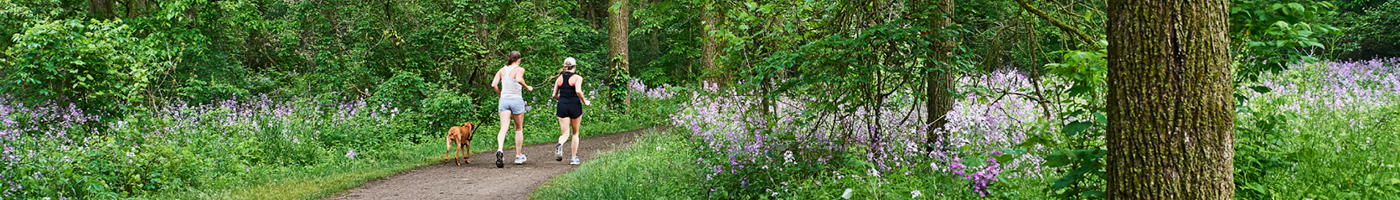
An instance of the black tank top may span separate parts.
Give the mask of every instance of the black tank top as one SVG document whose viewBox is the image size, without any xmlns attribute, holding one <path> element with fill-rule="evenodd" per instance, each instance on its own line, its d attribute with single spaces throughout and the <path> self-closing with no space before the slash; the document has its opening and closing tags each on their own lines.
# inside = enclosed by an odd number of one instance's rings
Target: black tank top
<svg viewBox="0 0 1400 200">
<path fill-rule="evenodd" d="M 580 99 L 576 91 L 576 86 L 571 85 L 569 80 L 576 74 L 572 72 L 563 72 L 560 77 L 563 81 L 561 85 L 558 88 L 560 93 L 559 96 L 559 104 L 580 104 Z"/>
</svg>

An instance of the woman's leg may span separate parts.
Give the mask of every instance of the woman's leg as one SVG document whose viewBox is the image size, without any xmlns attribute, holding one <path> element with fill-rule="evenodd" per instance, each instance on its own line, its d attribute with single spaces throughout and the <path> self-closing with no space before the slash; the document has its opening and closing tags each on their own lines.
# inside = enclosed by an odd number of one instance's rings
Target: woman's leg
<svg viewBox="0 0 1400 200">
<path fill-rule="evenodd" d="M 564 118 L 560 117 L 562 118 L 558 118 L 561 132 L 561 136 L 558 139 L 558 144 L 562 144 L 569 140 L 570 132 L 571 132 L 570 125 L 570 119 L 568 118 Z"/>
<path fill-rule="evenodd" d="M 573 119 L 570 120 L 572 124 L 573 132 L 572 130 L 573 139 L 572 148 L 573 152 L 572 156 L 577 157 L 577 154 L 579 142 L 580 129 L 579 129 L 581 121 L 581 117 Z"/>
<path fill-rule="evenodd" d="M 511 115 L 509 110 L 499 112 L 500 127 L 497 139 L 498 143 L 498 147 L 497 152 L 502 151 L 506 133 L 510 125 L 510 119 Z"/>
<path fill-rule="evenodd" d="M 567 141 L 570 134 L 569 123 L 570 123 L 569 119 L 564 117 L 558 118 L 561 132 L 561 136 L 559 137 L 557 142 L 555 148 L 556 161 L 563 161 L 563 144 Z"/>
<path fill-rule="evenodd" d="M 512 116 L 515 118 L 515 123 L 516 133 L 515 137 L 516 151 L 517 155 L 523 155 L 521 152 L 521 148 L 523 148 L 523 113 L 521 114 L 516 114 Z"/>
</svg>

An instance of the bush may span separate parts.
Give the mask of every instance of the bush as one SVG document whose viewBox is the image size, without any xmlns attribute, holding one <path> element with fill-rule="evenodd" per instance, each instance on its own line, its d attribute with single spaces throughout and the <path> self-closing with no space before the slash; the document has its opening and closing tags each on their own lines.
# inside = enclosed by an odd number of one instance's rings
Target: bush
<svg viewBox="0 0 1400 200">
<path fill-rule="evenodd" d="M 420 108 L 421 101 L 431 95 L 437 90 L 437 86 L 433 84 L 425 82 L 417 73 L 400 71 L 390 78 L 376 87 L 370 101 L 374 103 L 382 103 L 397 108 L 402 108 L 409 109 Z"/>
<path fill-rule="evenodd" d="M 1343 58 L 1347 58 L 1360 60 L 1378 58 L 1400 57 L 1400 34 L 1396 34 L 1400 29 L 1400 0 L 1391 0 L 1383 4 L 1366 9 L 1360 13 L 1348 13 L 1338 17 L 1338 20 L 1344 24 L 1347 34 L 1341 37 L 1346 53 Z"/>
<path fill-rule="evenodd" d="M 0 92 L 15 95 L 13 99 L 33 103 L 55 100 L 65 103 L 71 102 L 82 108 L 93 108 L 100 111 L 123 113 L 144 100 L 143 92 L 157 71 L 161 71 L 164 66 L 152 58 L 158 51 L 145 48 L 121 20 L 99 21 L 69 20 L 39 21 L 14 38 L 15 43 L 5 52 L 10 60 L 0 60 L 0 71 L 6 71 L 0 78 Z"/>
<path fill-rule="evenodd" d="M 463 122 L 472 122 L 479 125 L 487 121 L 493 121 L 498 116 L 494 115 L 494 109 L 487 109 L 474 103 L 474 99 L 466 95 L 452 91 L 439 89 L 434 91 L 429 98 L 422 100 L 422 112 L 427 115 L 426 124 L 422 124 L 422 128 L 428 130 L 446 130 L 450 127 L 459 125 Z M 439 135 L 429 134 L 431 136 L 437 136 Z M 493 112 L 485 112 L 489 110 Z"/>
<path fill-rule="evenodd" d="M 280 168 L 296 168 L 351 161 L 380 159 L 382 150 L 403 146 L 407 142 L 385 130 L 394 127 L 412 127 L 420 121 L 411 121 L 387 106 L 373 106 L 360 101 L 338 104 L 304 100 L 275 100 L 265 97 L 253 99 L 231 100 L 201 105 L 170 104 L 135 113 L 130 117 L 96 122 L 102 115 L 87 114 L 75 106 L 55 106 L 51 103 L 27 105 L 1 99 L 0 110 L 0 137 L 5 150 L 1 160 L 5 164 L 0 183 L 8 198 L 74 197 L 87 199 L 133 197 L 168 191 L 193 190 L 244 183 L 263 172 Z"/>
</svg>

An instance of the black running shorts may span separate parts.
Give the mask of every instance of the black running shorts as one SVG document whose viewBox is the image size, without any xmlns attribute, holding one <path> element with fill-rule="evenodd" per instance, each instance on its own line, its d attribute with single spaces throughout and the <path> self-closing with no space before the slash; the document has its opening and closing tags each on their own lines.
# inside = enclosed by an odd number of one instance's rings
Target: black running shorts
<svg viewBox="0 0 1400 200">
<path fill-rule="evenodd" d="M 562 103 L 557 105 L 556 116 L 560 118 L 565 118 L 578 119 L 583 114 L 582 105 L 578 104 Z"/>
</svg>

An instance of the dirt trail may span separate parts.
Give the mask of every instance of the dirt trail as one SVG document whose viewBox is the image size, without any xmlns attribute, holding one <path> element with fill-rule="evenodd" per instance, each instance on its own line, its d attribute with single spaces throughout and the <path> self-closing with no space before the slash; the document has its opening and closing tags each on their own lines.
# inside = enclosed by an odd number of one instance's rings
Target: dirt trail
<svg viewBox="0 0 1400 200">
<path fill-rule="evenodd" d="M 470 160 L 472 164 L 455 165 L 451 160 L 436 164 L 408 170 L 384 179 L 368 181 L 357 187 L 325 199 L 525 199 L 537 187 L 550 180 L 553 176 L 573 170 L 577 166 L 568 164 L 570 152 L 566 145 L 564 161 L 555 161 L 554 150 L 554 143 L 526 145 L 522 152 L 528 156 L 528 161 L 522 165 L 512 164 L 514 149 L 505 149 L 505 168 L 496 168 L 494 162 L 494 151 L 473 154 Z M 581 139 L 578 156 L 585 162 L 591 161 L 595 152 L 612 150 L 630 144 L 637 135 L 652 128 L 643 129 Z M 508 138 L 507 143 L 513 143 L 513 138 Z"/>
</svg>

